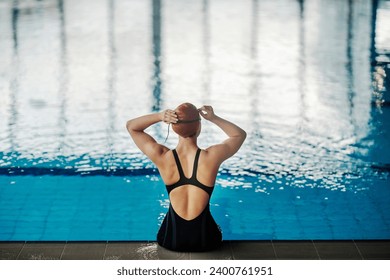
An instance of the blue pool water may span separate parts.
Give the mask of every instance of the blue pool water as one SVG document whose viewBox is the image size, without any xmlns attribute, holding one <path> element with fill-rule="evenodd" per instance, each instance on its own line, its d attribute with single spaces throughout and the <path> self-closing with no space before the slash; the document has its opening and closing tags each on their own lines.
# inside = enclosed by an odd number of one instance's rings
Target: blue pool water
<svg viewBox="0 0 390 280">
<path fill-rule="evenodd" d="M 217 114 L 237 123 L 249 133 L 241 150 L 222 165 L 211 201 L 211 210 L 226 239 L 240 240 L 359 239 L 390 239 L 390 99 L 389 95 L 390 59 L 390 1 L 279 0 L 129 1 L 102 0 L 98 1 L 0 1 L 0 173 L 0 240 L 154 240 L 169 203 L 165 188 L 153 164 L 134 146 L 125 129 L 126 120 L 141 114 L 172 108 L 185 101 L 199 105 L 212 104 Z M 203 148 L 225 139 L 222 132 L 203 120 L 199 145 Z M 162 143 L 167 133 L 167 125 L 159 124 L 147 131 Z M 174 149 L 178 139 L 171 133 L 165 144 Z"/>
<path fill-rule="evenodd" d="M 158 227 L 168 206 L 167 196 L 163 190 L 163 184 L 155 174 L 148 176 L 114 177 L 97 176 L 83 177 L 71 176 L 67 177 L 49 176 L 36 177 L 24 176 L 7 178 L 1 176 L 1 184 L 13 190 L 1 192 L 2 204 L 0 209 L 2 226 L 1 233 L 1 240 L 155 240 Z M 224 181 L 231 181 L 227 176 L 221 176 L 211 202 L 211 211 L 223 230 L 224 239 L 243 240 L 300 239 L 381 239 L 389 237 L 388 222 L 389 205 L 388 186 L 386 182 L 380 181 L 365 184 L 365 188 L 376 188 L 375 192 L 363 190 L 341 192 L 328 190 L 324 188 L 290 188 L 285 180 L 278 184 L 263 182 L 263 191 L 257 191 L 250 187 L 242 190 L 242 186 L 228 187 L 224 185 Z M 242 180 L 249 185 L 257 179 L 243 177 Z"/>
</svg>

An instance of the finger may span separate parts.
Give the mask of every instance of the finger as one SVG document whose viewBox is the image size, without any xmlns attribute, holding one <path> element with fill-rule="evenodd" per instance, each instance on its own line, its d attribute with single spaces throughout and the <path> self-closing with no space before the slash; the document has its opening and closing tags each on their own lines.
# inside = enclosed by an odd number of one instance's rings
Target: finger
<svg viewBox="0 0 390 280">
<path fill-rule="evenodd" d="M 208 120 L 209 114 L 206 113 L 201 111 L 200 114 L 204 119 Z"/>
<path fill-rule="evenodd" d="M 178 118 L 176 112 L 172 111 L 170 115 L 171 120 L 175 122 L 179 121 L 178 120 Z"/>
<path fill-rule="evenodd" d="M 206 113 L 207 113 L 208 110 L 206 106 L 201 106 L 203 107 L 199 108 L 199 112 Z"/>
<path fill-rule="evenodd" d="M 171 111 L 172 112 L 167 112 L 166 116 L 165 116 L 168 123 L 177 123 L 178 119 L 175 112 Z"/>
<path fill-rule="evenodd" d="M 172 122 L 171 118 L 172 118 L 171 114 L 172 115 L 171 111 L 173 111 L 168 109 L 167 110 L 166 109 L 164 113 L 164 117 L 163 121 L 168 124 Z"/>
<path fill-rule="evenodd" d="M 176 112 L 172 110 L 166 110 L 166 114 L 171 115 L 176 115 Z"/>
</svg>

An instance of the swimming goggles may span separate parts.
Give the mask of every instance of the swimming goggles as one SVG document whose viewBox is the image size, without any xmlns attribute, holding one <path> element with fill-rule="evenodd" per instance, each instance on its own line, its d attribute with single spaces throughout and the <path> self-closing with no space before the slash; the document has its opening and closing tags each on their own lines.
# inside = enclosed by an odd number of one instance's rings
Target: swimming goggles
<svg viewBox="0 0 390 280">
<path fill-rule="evenodd" d="M 191 123 L 202 120 L 199 118 L 196 119 L 188 120 L 179 120 L 175 123 L 173 124 L 187 123 Z"/>
</svg>

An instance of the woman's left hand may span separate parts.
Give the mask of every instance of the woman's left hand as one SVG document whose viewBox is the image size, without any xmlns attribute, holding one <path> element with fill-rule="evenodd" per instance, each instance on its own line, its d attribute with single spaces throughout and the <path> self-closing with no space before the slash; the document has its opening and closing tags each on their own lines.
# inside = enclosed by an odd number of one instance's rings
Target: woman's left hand
<svg viewBox="0 0 390 280">
<path fill-rule="evenodd" d="M 160 113 L 161 120 L 165 123 L 169 124 L 173 123 L 177 123 L 178 119 L 176 114 L 175 111 L 171 110 L 172 109 L 168 109 L 163 111 Z"/>
</svg>

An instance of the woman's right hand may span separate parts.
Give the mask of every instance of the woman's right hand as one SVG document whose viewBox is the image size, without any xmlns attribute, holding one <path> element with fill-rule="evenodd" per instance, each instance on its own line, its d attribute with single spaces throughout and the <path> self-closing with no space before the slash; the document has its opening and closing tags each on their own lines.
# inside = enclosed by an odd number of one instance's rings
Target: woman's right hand
<svg viewBox="0 0 390 280">
<path fill-rule="evenodd" d="M 207 120 L 211 121 L 216 116 L 212 107 L 212 106 L 205 105 L 198 109 L 198 110 L 201 116 Z"/>
<path fill-rule="evenodd" d="M 161 112 L 160 113 L 160 117 L 161 121 L 162 121 L 167 124 L 176 123 L 178 122 L 178 118 L 175 111 L 170 109 L 168 109 Z"/>
</svg>

